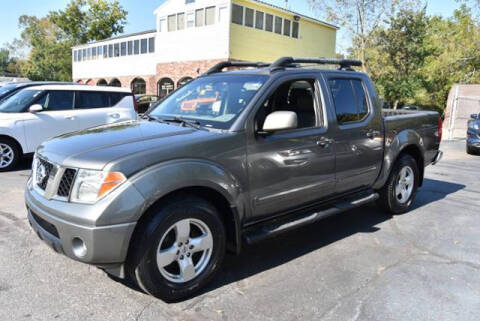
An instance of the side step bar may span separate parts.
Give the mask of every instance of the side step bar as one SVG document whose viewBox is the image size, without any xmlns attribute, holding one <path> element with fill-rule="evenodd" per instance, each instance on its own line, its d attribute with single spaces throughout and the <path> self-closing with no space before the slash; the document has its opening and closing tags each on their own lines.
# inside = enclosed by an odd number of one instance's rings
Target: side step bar
<svg viewBox="0 0 480 321">
<path fill-rule="evenodd" d="M 260 228 L 252 230 L 244 235 L 244 239 L 247 244 L 253 244 L 268 238 L 273 237 L 284 232 L 292 230 L 297 228 L 348 210 L 376 201 L 379 197 L 378 193 L 371 192 L 367 194 L 364 193 L 335 204 L 323 210 L 290 216 L 290 219 L 279 219 L 261 226 Z"/>
</svg>

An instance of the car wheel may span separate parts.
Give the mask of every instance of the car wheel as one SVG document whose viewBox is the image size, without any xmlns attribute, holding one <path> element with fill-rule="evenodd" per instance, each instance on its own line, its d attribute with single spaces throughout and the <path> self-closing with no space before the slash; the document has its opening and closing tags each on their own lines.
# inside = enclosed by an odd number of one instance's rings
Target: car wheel
<svg viewBox="0 0 480 321">
<path fill-rule="evenodd" d="M 7 138 L 0 138 L 0 172 L 10 171 L 16 167 L 21 157 L 20 149 L 16 143 L 12 140 Z"/>
<path fill-rule="evenodd" d="M 225 254 L 225 245 L 226 235 L 223 223 L 216 208 L 206 201 L 197 197 L 188 196 L 172 199 L 155 210 L 153 218 L 141 228 L 140 234 L 132 248 L 133 259 L 128 268 L 133 278 L 144 291 L 167 302 L 173 302 L 190 297 L 200 290 L 211 281 L 220 268 Z"/>
<path fill-rule="evenodd" d="M 407 154 L 400 157 L 395 164 L 385 185 L 379 192 L 380 196 L 378 203 L 386 212 L 393 214 L 399 214 L 407 212 L 412 206 L 418 188 L 419 180 L 419 172 L 417 164 L 413 157 Z"/>
<path fill-rule="evenodd" d="M 476 151 L 474 149 L 467 145 L 466 150 L 467 154 L 471 155 L 475 155 L 476 153 Z"/>
</svg>

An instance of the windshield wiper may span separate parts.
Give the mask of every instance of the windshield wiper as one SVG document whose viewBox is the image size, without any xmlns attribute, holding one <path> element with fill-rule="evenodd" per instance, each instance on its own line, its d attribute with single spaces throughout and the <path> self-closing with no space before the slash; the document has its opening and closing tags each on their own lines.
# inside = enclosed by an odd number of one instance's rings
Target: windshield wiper
<svg viewBox="0 0 480 321">
<path fill-rule="evenodd" d="M 202 127 L 199 121 L 193 120 L 184 119 L 176 116 L 177 117 L 164 117 L 157 119 L 156 120 L 168 123 L 178 123 L 180 126 L 185 127 L 189 127 L 197 129 L 201 129 Z"/>
</svg>

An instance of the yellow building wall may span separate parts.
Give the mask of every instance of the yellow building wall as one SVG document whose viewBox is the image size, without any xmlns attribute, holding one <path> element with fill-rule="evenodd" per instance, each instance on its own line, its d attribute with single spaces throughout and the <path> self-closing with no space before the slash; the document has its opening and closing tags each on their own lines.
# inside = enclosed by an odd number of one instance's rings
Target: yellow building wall
<svg viewBox="0 0 480 321">
<path fill-rule="evenodd" d="M 301 18 L 299 22 L 299 39 L 282 35 L 267 31 L 230 23 L 230 59 L 234 60 L 271 62 L 283 56 L 308 57 L 324 57 L 331 58 L 335 57 L 336 49 L 336 29 L 306 20 L 305 18 Z M 284 12 L 280 10 L 259 4 L 243 0 L 234 0 L 233 3 L 246 7 L 291 20 L 293 23 L 293 15 Z"/>
</svg>

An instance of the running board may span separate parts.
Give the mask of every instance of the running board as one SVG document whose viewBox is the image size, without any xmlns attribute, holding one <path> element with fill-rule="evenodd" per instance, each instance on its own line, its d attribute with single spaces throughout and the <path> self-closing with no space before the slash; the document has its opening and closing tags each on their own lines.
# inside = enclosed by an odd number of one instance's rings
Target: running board
<svg viewBox="0 0 480 321">
<path fill-rule="evenodd" d="M 378 193 L 371 192 L 367 194 L 364 193 L 355 197 L 347 198 L 346 200 L 342 201 L 320 211 L 309 212 L 304 214 L 294 215 L 290 216 L 290 219 L 279 219 L 261 226 L 260 228 L 252 230 L 244 234 L 244 239 L 247 244 L 253 244 L 263 240 L 300 227 L 343 212 L 375 201 L 379 198 Z"/>
</svg>

